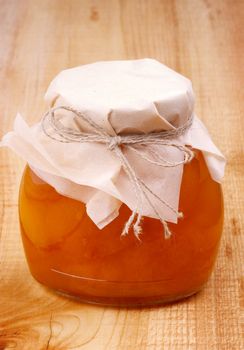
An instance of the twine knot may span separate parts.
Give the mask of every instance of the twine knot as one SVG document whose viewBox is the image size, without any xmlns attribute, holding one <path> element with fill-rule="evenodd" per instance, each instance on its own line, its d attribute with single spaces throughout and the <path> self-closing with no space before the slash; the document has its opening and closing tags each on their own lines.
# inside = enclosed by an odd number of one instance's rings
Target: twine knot
<svg viewBox="0 0 244 350">
<path fill-rule="evenodd" d="M 137 203 L 123 229 L 122 235 L 128 234 L 131 227 L 133 227 L 134 233 L 138 239 L 142 230 L 141 227 L 143 203 L 145 198 L 155 215 L 160 221 L 164 228 L 164 234 L 165 238 L 169 238 L 172 234 L 166 222 L 158 211 L 150 198 L 149 194 L 176 214 L 177 218 L 183 218 L 183 213 L 178 211 L 152 191 L 140 177 L 138 177 L 134 169 L 123 152 L 121 146 L 122 145 L 133 151 L 140 157 L 149 163 L 158 166 L 165 167 L 174 167 L 188 163 L 193 159 L 194 155 L 193 151 L 189 148 L 176 142 L 175 139 L 186 132 L 190 127 L 194 117 L 191 115 L 185 124 L 172 130 L 157 132 L 153 132 L 145 134 L 119 135 L 112 136 L 103 128 L 97 124 L 89 117 L 83 114 L 79 111 L 69 106 L 61 106 L 52 108 L 44 114 L 42 121 L 42 127 L 45 134 L 49 137 L 57 141 L 66 143 L 73 142 L 85 143 L 89 142 L 93 143 L 95 142 L 105 144 L 111 152 L 113 152 L 119 159 L 129 179 L 133 186 Z M 94 132 L 85 132 L 70 128 L 64 126 L 55 115 L 56 110 L 65 110 L 71 112 L 92 128 Z M 184 156 L 182 161 L 172 161 L 162 158 L 159 153 L 154 151 L 151 145 L 160 145 L 166 147 L 172 147 L 177 149 L 182 152 Z M 140 145 L 147 146 L 147 153 L 135 146 Z"/>
<path fill-rule="evenodd" d="M 116 148 L 114 147 L 116 147 L 120 146 L 123 142 L 123 140 L 121 136 L 119 135 L 115 135 L 117 136 L 110 136 L 109 139 L 108 149 L 112 151 Z"/>
</svg>

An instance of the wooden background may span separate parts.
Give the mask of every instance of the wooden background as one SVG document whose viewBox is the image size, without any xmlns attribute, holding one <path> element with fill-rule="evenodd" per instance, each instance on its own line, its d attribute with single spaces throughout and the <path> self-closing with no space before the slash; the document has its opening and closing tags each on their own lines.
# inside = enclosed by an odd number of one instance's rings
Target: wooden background
<svg viewBox="0 0 244 350">
<path fill-rule="evenodd" d="M 0 316 L 0 349 L 39 350 L 43 349 L 56 350 L 78 349 L 91 350 L 140 350 L 171 349 L 175 350 L 212 349 L 231 350 L 244 349 L 242 310 L 244 305 L 244 282 L 243 278 L 244 246 L 243 228 L 244 192 L 243 174 L 244 170 L 244 118 L 242 109 L 244 73 L 243 65 L 244 39 L 243 30 L 244 2 L 236 0 L 140 0 L 0 0 L 0 137 L 12 127 L 16 112 L 20 110 L 29 122 L 37 121 L 45 110 L 43 95 L 51 79 L 62 69 L 99 60 L 153 57 L 192 79 L 197 99 L 196 108 L 199 115 L 208 127 L 213 138 L 228 160 L 226 176 L 223 184 L 225 197 L 225 226 L 220 252 L 213 276 L 202 292 L 186 301 L 163 307 L 136 310 L 100 307 L 80 304 L 56 295 L 35 282 L 28 272 L 20 239 L 17 216 L 17 200 L 19 183 L 24 163 L 9 150 L 0 149 Z"/>
</svg>

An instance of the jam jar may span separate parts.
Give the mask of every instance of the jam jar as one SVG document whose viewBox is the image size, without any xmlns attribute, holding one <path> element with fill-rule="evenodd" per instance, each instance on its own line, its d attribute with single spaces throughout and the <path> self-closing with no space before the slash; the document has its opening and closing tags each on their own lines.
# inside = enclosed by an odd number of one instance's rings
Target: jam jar
<svg viewBox="0 0 244 350">
<path fill-rule="evenodd" d="M 223 220 L 223 202 L 221 185 L 213 180 L 210 175 L 201 151 L 195 150 L 195 157 L 189 164 L 185 164 L 183 174 L 180 193 L 179 210 L 184 213 L 184 218 L 180 219 L 177 224 L 169 223 L 169 227 L 172 235 L 169 239 L 165 239 L 160 221 L 156 219 L 145 217 L 142 224 L 142 233 L 139 241 L 132 232 L 125 236 L 121 236 L 122 229 L 131 213 L 130 209 L 123 203 L 120 209 L 119 216 L 100 231 L 87 214 L 85 204 L 57 193 L 55 189 L 37 176 L 30 166 L 26 166 L 22 179 L 19 196 L 19 217 L 23 243 L 30 270 L 34 278 L 42 284 L 67 295 L 78 298 L 82 301 L 107 305 L 131 306 L 160 304 L 180 299 L 192 295 L 201 289 L 210 277 L 216 257 L 221 236 Z"/>
</svg>

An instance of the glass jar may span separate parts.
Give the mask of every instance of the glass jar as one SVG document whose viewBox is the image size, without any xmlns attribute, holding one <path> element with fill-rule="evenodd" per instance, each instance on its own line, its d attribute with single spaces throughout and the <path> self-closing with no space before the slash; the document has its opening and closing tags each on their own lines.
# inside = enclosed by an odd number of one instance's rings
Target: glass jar
<svg viewBox="0 0 244 350">
<path fill-rule="evenodd" d="M 55 290 L 78 298 L 82 301 L 110 305 L 131 306 L 160 304 L 190 296 L 200 290 L 209 278 L 216 258 L 222 230 L 223 218 L 223 203 L 221 185 L 211 178 L 201 152 L 195 151 L 196 155 L 190 164 L 185 165 L 181 187 L 179 210 L 184 213 L 184 218 L 179 220 L 178 224 L 168 224 L 173 236 L 169 239 L 165 239 L 162 226 L 158 220 L 145 217 L 143 223 L 143 232 L 140 237 L 141 243 L 131 231 L 126 237 L 121 237 L 122 229 L 131 212 L 125 205 L 121 206 L 119 216 L 102 230 L 98 229 L 88 216 L 83 203 L 66 197 L 56 192 L 54 188 L 39 179 L 28 165 L 24 172 L 20 188 L 19 203 L 20 224 L 25 252 L 31 272 L 35 279 L 41 283 Z"/>
</svg>

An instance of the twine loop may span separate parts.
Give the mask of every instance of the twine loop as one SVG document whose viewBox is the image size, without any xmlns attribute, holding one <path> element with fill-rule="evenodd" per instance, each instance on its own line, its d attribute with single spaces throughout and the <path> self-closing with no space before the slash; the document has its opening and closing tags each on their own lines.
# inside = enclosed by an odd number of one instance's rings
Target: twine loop
<svg viewBox="0 0 244 350">
<path fill-rule="evenodd" d="M 188 163 L 193 159 L 194 155 L 192 149 L 184 145 L 177 143 L 174 139 L 183 134 L 192 126 L 193 116 L 189 117 L 185 124 L 179 127 L 169 131 L 153 132 L 145 134 L 139 134 L 119 135 L 111 136 L 106 130 L 96 123 L 89 117 L 78 110 L 69 106 L 58 106 L 47 111 L 43 117 L 41 125 L 43 130 L 46 135 L 56 141 L 68 143 L 72 142 L 85 143 L 89 142 L 94 143 L 101 143 L 106 145 L 108 149 L 116 155 L 120 161 L 131 183 L 132 183 L 136 198 L 136 208 L 133 209 L 131 214 L 122 231 L 122 235 L 128 234 L 131 227 L 133 227 L 134 233 L 138 239 L 141 232 L 142 211 L 143 201 L 146 200 L 157 218 L 160 220 L 164 228 L 164 234 L 165 238 L 169 238 L 172 234 L 166 222 L 156 208 L 151 199 L 150 195 L 167 207 L 176 214 L 177 218 L 183 218 L 183 213 L 177 210 L 151 190 L 141 178 L 137 176 L 135 170 L 126 157 L 121 147 L 122 145 L 135 152 L 140 157 L 149 163 L 158 166 L 165 167 L 174 167 Z M 65 110 L 71 112 L 88 125 L 94 132 L 85 132 L 64 126 L 57 117 L 55 111 Z M 171 161 L 162 157 L 159 153 L 155 152 L 150 145 L 159 145 L 167 147 L 172 147 L 177 149 L 183 153 L 184 157 L 182 161 Z M 142 147 L 138 148 L 138 145 L 147 147 L 147 154 Z"/>
</svg>

